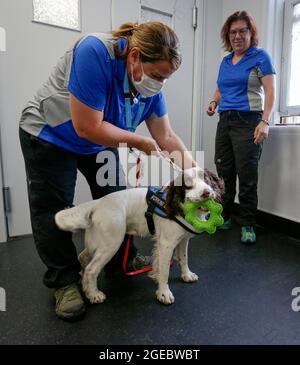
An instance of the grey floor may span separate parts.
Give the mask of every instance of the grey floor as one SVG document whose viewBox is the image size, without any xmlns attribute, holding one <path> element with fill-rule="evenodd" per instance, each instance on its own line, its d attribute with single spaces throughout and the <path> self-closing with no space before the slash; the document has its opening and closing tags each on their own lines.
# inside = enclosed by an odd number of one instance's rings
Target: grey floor
<svg viewBox="0 0 300 365">
<path fill-rule="evenodd" d="M 0 244 L 0 286 L 6 290 L 6 312 L 0 312 L 0 344 L 47 344 L 136 345 L 170 345 L 269 344 L 300 344 L 300 312 L 294 312 L 291 308 L 292 297 L 291 292 L 294 287 L 300 287 L 300 242 L 281 234 L 258 228 L 258 244 L 249 248 L 239 243 L 239 231 L 237 227 L 231 231 L 219 232 L 211 236 L 203 234 L 191 240 L 189 253 L 191 270 L 199 274 L 199 281 L 194 284 L 184 284 L 179 279 L 177 266 L 171 269 L 170 286 L 175 298 L 175 303 L 169 307 L 159 304 L 154 297 L 155 285 L 146 275 L 120 280 L 107 279 L 103 274 L 99 280 L 99 285 L 107 295 L 107 300 L 102 304 L 89 306 L 86 317 L 79 322 L 69 323 L 57 319 L 54 313 L 54 303 L 52 291 L 43 286 L 41 280 L 44 268 L 37 254 L 31 237 L 26 237 L 9 242 Z M 148 251 L 150 247 L 149 241 L 137 243 L 143 252 Z M 75 237 L 79 249 L 81 245 L 81 237 Z"/>
</svg>

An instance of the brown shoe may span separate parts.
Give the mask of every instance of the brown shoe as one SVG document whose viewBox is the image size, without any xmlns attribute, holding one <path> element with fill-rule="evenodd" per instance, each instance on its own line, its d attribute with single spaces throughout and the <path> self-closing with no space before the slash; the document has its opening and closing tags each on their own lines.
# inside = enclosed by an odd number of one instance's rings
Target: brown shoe
<svg viewBox="0 0 300 365">
<path fill-rule="evenodd" d="M 71 284 L 61 288 L 56 289 L 54 294 L 56 301 L 56 306 L 55 311 L 57 316 L 61 319 L 65 320 L 69 320 L 81 317 L 84 315 L 86 310 L 84 302 L 80 292 L 76 283 Z"/>
<path fill-rule="evenodd" d="M 132 260 L 127 263 L 127 272 L 129 272 L 143 269 L 148 267 L 152 265 L 152 257 L 150 256 L 144 256 L 138 253 Z"/>
</svg>

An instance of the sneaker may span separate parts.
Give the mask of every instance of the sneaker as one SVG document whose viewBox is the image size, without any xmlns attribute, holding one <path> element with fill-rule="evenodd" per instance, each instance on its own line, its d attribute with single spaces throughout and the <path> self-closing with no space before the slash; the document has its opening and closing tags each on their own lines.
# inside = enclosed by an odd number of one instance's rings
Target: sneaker
<svg viewBox="0 0 300 365">
<path fill-rule="evenodd" d="M 62 319 L 67 320 L 74 319 L 82 316 L 85 312 L 85 304 L 82 297 L 80 292 L 76 283 L 75 283 L 56 289 L 54 294 L 56 301 L 56 306 L 55 311 L 57 316 Z"/>
<path fill-rule="evenodd" d="M 233 228 L 233 226 L 232 219 L 230 218 L 226 220 L 225 220 L 223 224 L 222 225 L 217 227 L 218 230 L 229 230 Z"/>
<path fill-rule="evenodd" d="M 241 231 L 241 242 L 243 243 L 250 244 L 254 244 L 256 241 L 256 235 L 253 227 L 251 226 L 242 226 Z"/>
<path fill-rule="evenodd" d="M 127 263 L 127 272 L 129 272 L 143 269 L 152 265 L 152 260 L 151 256 L 144 256 L 138 253 L 132 260 Z"/>
</svg>

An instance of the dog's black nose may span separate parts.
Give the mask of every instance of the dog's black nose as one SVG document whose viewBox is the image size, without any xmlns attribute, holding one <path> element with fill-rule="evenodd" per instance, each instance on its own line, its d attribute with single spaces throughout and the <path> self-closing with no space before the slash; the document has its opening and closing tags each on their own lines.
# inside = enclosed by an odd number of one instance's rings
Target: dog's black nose
<svg viewBox="0 0 300 365">
<path fill-rule="evenodd" d="M 210 194 L 210 191 L 206 189 L 204 190 L 203 191 L 200 197 L 203 199 L 209 198 Z"/>
</svg>

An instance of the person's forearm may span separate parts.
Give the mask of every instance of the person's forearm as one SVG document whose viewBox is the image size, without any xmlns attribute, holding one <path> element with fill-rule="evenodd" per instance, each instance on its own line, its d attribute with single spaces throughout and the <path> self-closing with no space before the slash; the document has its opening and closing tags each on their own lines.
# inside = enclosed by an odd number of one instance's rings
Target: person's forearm
<svg viewBox="0 0 300 365">
<path fill-rule="evenodd" d="M 126 144 L 130 147 L 134 147 L 139 149 L 140 144 L 142 139 L 142 137 L 136 134 L 129 132 L 117 127 L 106 121 L 101 121 L 97 125 L 90 129 L 86 129 L 80 136 L 86 139 L 99 145 L 110 147 L 117 147 L 121 144 Z"/>
<path fill-rule="evenodd" d="M 265 93 L 264 107 L 262 119 L 266 120 L 268 121 L 272 112 L 274 106 L 275 98 L 275 89 L 273 88 L 269 90 Z"/>
<path fill-rule="evenodd" d="M 198 166 L 197 165 L 197 163 L 193 160 L 192 156 L 188 150 L 187 152 L 187 149 L 183 142 L 176 134 L 172 134 L 162 142 L 161 141 L 160 147 L 163 151 L 167 151 L 174 158 L 174 162 L 179 166 L 184 169 L 185 169 Z"/>
<path fill-rule="evenodd" d="M 220 103 L 221 95 L 219 90 L 217 89 L 216 89 L 213 95 L 213 99 L 212 100 L 216 101 L 217 105 L 218 104 Z"/>
</svg>

